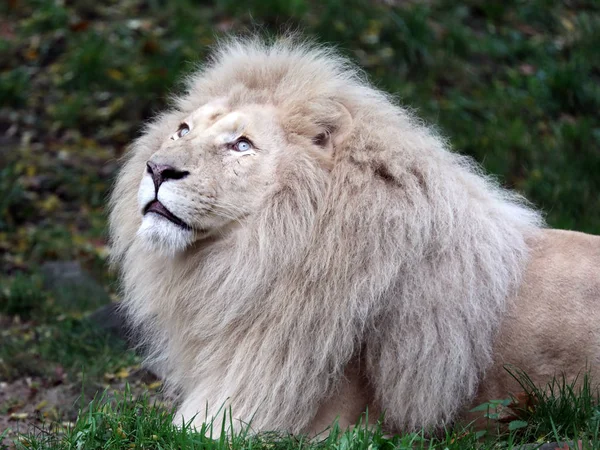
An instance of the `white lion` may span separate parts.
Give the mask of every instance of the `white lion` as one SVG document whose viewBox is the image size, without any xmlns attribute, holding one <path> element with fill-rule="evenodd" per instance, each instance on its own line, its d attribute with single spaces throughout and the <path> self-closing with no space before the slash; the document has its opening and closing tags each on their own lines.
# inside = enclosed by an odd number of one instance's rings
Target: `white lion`
<svg viewBox="0 0 600 450">
<path fill-rule="evenodd" d="M 352 64 L 331 50 L 285 38 L 271 44 L 255 39 L 233 40 L 220 47 L 209 64 L 190 78 L 187 94 L 177 99 L 174 108 L 154 120 L 130 149 L 112 195 L 110 218 L 113 262 L 121 268 L 125 310 L 134 324 L 143 328 L 151 359 L 181 401 L 178 416 L 197 425 L 230 407 L 236 422 L 251 422 L 253 429 L 316 433 L 340 416 L 342 426 L 353 424 L 364 410 L 385 412 L 385 426 L 390 432 L 450 424 L 474 401 L 507 396 L 516 386 L 502 369 L 503 363 L 515 363 L 541 383 L 562 369 L 576 374 L 587 362 L 598 368 L 600 352 L 600 238 L 571 232 L 543 230 L 540 216 L 521 199 L 482 174 L 473 161 L 450 151 L 444 141 L 385 94 L 372 87 Z"/>
</svg>

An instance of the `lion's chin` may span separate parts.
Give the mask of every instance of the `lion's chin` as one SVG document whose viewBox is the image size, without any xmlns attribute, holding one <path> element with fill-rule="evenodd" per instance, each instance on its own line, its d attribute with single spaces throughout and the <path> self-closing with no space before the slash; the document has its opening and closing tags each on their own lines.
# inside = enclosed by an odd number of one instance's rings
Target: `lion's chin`
<svg viewBox="0 0 600 450">
<path fill-rule="evenodd" d="M 193 230 L 184 228 L 157 214 L 145 214 L 142 220 L 142 223 L 137 232 L 137 236 L 149 251 L 156 252 L 165 256 L 172 257 L 182 252 L 194 242 L 195 238 L 195 233 Z"/>
</svg>

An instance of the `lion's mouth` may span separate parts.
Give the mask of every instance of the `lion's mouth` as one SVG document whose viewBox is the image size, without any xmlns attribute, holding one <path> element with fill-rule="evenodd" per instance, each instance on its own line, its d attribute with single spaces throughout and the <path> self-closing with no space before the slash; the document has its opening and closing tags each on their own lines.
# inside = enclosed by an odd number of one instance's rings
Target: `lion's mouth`
<svg viewBox="0 0 600 450">
<path fill-rule="evenodd" d="M 145 215 L 148 213 L 154 213 L 159 215 L 165 218 L 175 224 L 187 230 L 191 230 L 191 227 L 183 221 L 170 212 L 161 202 L 157 200 L 152 200 L 144 209 L 143 214 Z"/>
</svg>

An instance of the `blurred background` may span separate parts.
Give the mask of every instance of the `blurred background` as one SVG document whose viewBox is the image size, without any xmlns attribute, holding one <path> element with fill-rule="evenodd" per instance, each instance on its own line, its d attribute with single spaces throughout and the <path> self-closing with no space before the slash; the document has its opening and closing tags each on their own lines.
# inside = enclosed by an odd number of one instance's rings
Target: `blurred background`
<svg viewBox="0 0 600 450">
<path fill-rule="evenodd" d="M 337 47 L 367 70 L 376 86 L 391 92 L 447 137 L 456 151 L 470 154 L 506 186 L 520 191 L 545 213 L 550 226 L 600 234 L 600 2 L 596 0 L 416 1 L 388 0 L 206 0 L 6 0 L 0 3 L 0 429 L 55 420 L 63 424 L 74 418 L 79 393 L 88 399 L 99 389 L 122 389 L 126 381 L 140 391 L 156 391 L 161 383 L 139 368 L 139 360 L 118 336 L 118 325 L 104 307 L 118 299 L 114 275 L 107 272 L 106 201 L 120 158 L 145 121 L 167 104 L 169 95 L 181 91 L 180 78 L 201 62 L 219 35 L 259 29 L 268 34 L 291 28 Z"/>
</svg>

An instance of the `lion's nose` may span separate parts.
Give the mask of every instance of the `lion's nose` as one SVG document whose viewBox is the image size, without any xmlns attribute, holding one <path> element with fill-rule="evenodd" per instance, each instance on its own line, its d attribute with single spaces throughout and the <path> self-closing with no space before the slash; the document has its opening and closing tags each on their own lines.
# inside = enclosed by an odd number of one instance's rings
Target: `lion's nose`
<svg viewBox="0 0 600 450">
<path fill-rule="evenodd" d="M 162 164 L 158 164 L 148 161 L 147 164 L 147 171 L 151 176 L 153 180 L 156 192 L 158 192 L 159 187 L 164 181 L 171 180 L 176 180 L 181 179 L 189 175 L 189 171 L 182 171 L 175 168 L 169 165 Z"/>
</svg>

